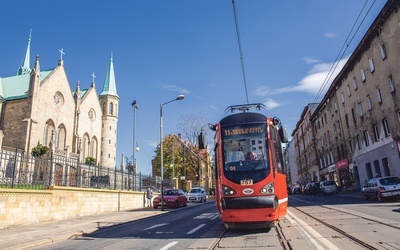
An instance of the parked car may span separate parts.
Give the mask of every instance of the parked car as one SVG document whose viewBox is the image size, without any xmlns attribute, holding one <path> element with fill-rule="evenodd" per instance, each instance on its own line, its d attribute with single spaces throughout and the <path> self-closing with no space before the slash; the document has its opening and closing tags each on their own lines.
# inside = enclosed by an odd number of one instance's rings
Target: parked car
<svg viewBox="0 0 400 250">
<path fill-rule="evenodd" d="M 300 185 L 296 185 L 296 187 L 295 185 L 292 191 L 292 192 L 294 195 L 297 194 L 302 194 L 302 189 Z"/>
<path fill-rule="evenodd" d="M 181 206 L 187 206 L 187 199 L 185 193 L 180 189 L 168 189 L 163 191 L 163 198 L 164 200 L 163 205 L 166 207 L 173 207 L 177 208 Z M 153 205 L 154 209 L 158 209 L 157 208 L 162 205 L 161 202 L 161 195 L 159 195 L 153 199 Z"/>
<path fill-rule="evenodd" d="M 204 189 L 200 187 L 194 187 L 190 189 L 187 195 L 188 201 L 191 202 L 206 202 L 206 194 Z"/>
<path fill-rule="evenodd" d="M 319 189 L 318 184 L 314 182 L 311 182 L 307 184 L 304 189 L 303 194 L 310 195 L 315 195 L 319 194 Z"/>
<path fill-rule="evenodd" d="M 292 195 L 293 192 L 291 187 L 289 186 L 291 185 L 287 185 L 287 191 L 288 195 Z"/>
<path fill-rule="evenodd" d="M 381 202 L 387 199 L 394 198 L 400 198 L 400 178 L 395 176 L 386 176 L 388 177 L 384 177 L 374 178 L 369 180 L 367 186 L 364 186 L 362 190 L 362 195 L 365 200 L 369 200 L 371 198 L 376 198 Z"/>
<path fill-rule="evenodd" d="M 338 193 L 338 188 L 336 182 L 331 180 L 327 180 L 329 181 L 321 181 L 319 184 L 319 186 L 320 194 L 323 195 Z"/>
</svg>

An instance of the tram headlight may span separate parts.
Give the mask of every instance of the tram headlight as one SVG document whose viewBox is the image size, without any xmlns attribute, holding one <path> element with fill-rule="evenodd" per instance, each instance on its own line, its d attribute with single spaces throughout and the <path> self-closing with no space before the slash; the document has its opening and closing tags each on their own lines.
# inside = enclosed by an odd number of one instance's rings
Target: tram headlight
<svg viewBox="0 0 400 250">
<path fill-rule="evenodd" d="M 236 195 L 236 191 L 232 188 L 228 186 L 224 185 L 222 185 L 223 191 L 223 195 L 226 196 L 232 196 Z"/>
<path fill-rule="evenodd" d="M 270 183 L 269 183 L 261 188 L 260 193 L 265 194 L 271 194 L 275 193 L 274 187 L 274 183 L 272 182 Z"/>
</svg>

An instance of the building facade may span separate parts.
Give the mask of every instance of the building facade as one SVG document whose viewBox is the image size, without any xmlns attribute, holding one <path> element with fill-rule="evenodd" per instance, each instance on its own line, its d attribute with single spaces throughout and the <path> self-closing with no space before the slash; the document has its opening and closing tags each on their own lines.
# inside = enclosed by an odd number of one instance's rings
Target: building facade
<svg viewBox="0 0 400 250">
<path fill-rule="evenodd" d="M 319 105 L 311 115 L 311 121 L 313 128 L 319 168 L 319 179 L 335 180 L 344 189 L 353 189 L 360 190 L 367 180 L 377 175 L 386 176 L 392 175 L 400 176 L 400 159 L 399 155 L 400 135 L 400 72 L 398 68 L 400 64 L 400 25 L 399 1 L 389 0 L 378 15 L 340 72 L 333 81 Z M 299 149 L 296 154 L 303 154 Z M 303 157 L 298 155 L 299 160 Z"/>
<path fill-rule="evenodd" d="M 100 95 L 96 93 L 94 78 L 88 89 L 81 89 L 79 81 L 74 91 L 70 88 L 62 57 L 63 51 L 55 68 L 48 70 L 41 70 L 38 55 L 32 68 L 30 68 L 30 50 L 31 36 L 29 36 L 28 45 L 24 59 L 15 76 L 0 77 L 0 144 L 2 149 L 17 150 L 23 150 L 26 154 L 30 154 L 33 148 L 39 144 L 50 147 L 51 153 L 76 158 L 84 162 L 87 157 L 92 157 L 100 166 L 114 169 L 116 162 L 116 146 L 119 98 L 117 94 L 112 57 L 111 58 L 103 88 Z"/>
</svg>

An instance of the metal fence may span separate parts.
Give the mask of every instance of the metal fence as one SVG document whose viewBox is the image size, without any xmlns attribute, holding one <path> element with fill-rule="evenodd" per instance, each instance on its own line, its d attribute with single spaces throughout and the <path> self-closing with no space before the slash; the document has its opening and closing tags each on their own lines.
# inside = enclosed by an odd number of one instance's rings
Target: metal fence
<svg viewBox="0 0 400 250">
<path fill-rule="evenodd" d="M 161 185 L 161 181 L 160 177 L 154 176 L 142 176 L 140 173 L 136 174 L 115 169 L 105 168 L 98 165 L 91 165 L 80 163 L 77 157 L 67 157 L 66 155 L 50 153 L 48 156 L 38 157 L 34 157 L 25 154 L 17 149 L 14 151 L 4 150 L 0 150 L 0 188 L 46 189 L 50 186 L 64 186 L 80 188 L 94 188 L 99 189 L 122 190 L 144 191 L 148 186 L 157 191 Z M 164 186 L 170 186 L 171 182 L 168 180 L 164 180 Z"/>
</svg>

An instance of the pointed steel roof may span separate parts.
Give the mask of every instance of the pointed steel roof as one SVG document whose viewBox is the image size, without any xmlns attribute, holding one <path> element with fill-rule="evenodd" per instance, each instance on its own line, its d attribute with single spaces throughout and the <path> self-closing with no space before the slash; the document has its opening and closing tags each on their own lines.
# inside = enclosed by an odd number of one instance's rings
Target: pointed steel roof
<svg viewBox="0 0 400 250">
<path fill-rule="evenodd" d="M 113 95 L 118 97 L 117 92 L 115 78 L 112 53 L 111 56 L 111 60 L 110 58 L 109 68 L 105 78 L 103 89 L 102 93 L 99 95 Z"/>
<path fill-rule="evenodd" d="M 30 65 L 30 47 L 31 35 L 31 31 L 33 30 L 30 30 L 30 33 L 28 39 L 28 44 L 27 49 L 25 54 L 24 59 L 21 66 L 19 68 L 17 72 L 17 75 L 29 74 L 31 72 Z"/>
</svg>

